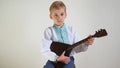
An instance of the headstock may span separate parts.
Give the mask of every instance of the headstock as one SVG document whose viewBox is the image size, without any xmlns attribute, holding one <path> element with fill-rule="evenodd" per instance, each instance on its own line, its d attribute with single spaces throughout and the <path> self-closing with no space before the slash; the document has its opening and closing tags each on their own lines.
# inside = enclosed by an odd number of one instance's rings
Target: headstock
<svg viewBox="0 0 120 68">
<path fill-rule="evenodd" d="M 101 29 L 97 31 L 96 32 L 93 36 L 94 37 L 100 37 L 107 36 L 107 31 L 105 29 Z"/>
</svg>

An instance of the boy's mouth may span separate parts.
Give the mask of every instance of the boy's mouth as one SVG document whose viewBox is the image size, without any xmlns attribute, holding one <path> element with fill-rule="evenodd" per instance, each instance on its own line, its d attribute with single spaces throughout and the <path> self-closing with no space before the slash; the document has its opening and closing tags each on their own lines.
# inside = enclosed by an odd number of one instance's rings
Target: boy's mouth
<svg viewBox="0 0 120 68">
<path fill-rule="evenodd" d="M 60 20 L 60 21 L 57 22 L 64 22 Z"/>
<path fill-rule="evenodd" d="M 59 21 L 57 22 L 61 22 L 63 21 Z"/>
</svg>

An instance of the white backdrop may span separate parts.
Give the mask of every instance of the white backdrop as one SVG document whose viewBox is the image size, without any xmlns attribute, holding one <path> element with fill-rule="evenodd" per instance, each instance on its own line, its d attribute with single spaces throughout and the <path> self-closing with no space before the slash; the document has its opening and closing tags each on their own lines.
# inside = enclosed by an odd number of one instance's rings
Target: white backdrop
<svg viewBox="0 0 120 68">
<path fill-rule="evenodd" d="M 45 29 L 46 28 L 53 25 L 53 21 L 49 19 L 49 9 L 48 11 L 50 4 L 55 0 L 0 0 L 0 68 L 42 68 L 44 64 L 45 64 L 47 60 L 42 55 L 40 51 L 41 45 L 41 38 Z M 82 39 L 86 37 L 90 34 L 94 34 L 95 31 L 101 28 L 105 28 L 108 32 L 108 36 L 102 38 L 96 39 L 95 40 L 94 45 L 89 47 L 89 49 L 85 52 L 77 54 L 75 59 L 75 63 L 77 68 L 120 68 L 120 52 L 119 54 L 120 45 L 119 47 L 120 41 L 120 34 L 119 29 L 120 29 L 119 25 L 120 19 L 119 21 L 120 15 L 120 1 L 118 0 L 61 0 L 66 4 L 67 8 L 67 18 L 65 22 L 68 24 L 72 25 L 79 33 Z"/>
</svg>

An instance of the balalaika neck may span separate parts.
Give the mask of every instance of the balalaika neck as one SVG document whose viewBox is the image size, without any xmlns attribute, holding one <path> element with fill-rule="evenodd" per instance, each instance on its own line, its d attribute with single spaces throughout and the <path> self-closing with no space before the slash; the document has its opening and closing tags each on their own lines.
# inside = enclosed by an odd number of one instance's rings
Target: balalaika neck
<svg viewBox="0 0 120 68">
<path fill-rule="evenodd" d="M 68 50 L 72 49 L 77 46 L 78 46 L 83 43 L 84 43 L 89 39 L 92 37 L 94 37 L 94 35 L 91 36 L 86 38 L 82 40 L 75 43 L 66 50 Z"/>
</svg>

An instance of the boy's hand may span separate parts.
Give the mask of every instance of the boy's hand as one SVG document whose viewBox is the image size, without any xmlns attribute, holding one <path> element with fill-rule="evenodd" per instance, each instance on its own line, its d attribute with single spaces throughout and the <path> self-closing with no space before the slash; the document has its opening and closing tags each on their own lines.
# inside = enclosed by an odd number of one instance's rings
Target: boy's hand
<svg viewBox="0 0 120 68">
<path fill-rule="evenodd" d="M 89 40 L 85 42 L 86 46 L 87 44 L 88 46 L 93 44 L 94 40 L 95 39 L 91 37 L 92 38 L 88 39 Z M 90 34 L 89 38 L 90 36 L 91 36 Z"/>
<path fill-rule="evenodd" d="M 70 57 L 68 57 L 63 54 L 65 54 L 65 50 L 57 59 L 57 61 L 62 62 L 66 64 L 68 64 L 70 61 Z"/>
</svg>

